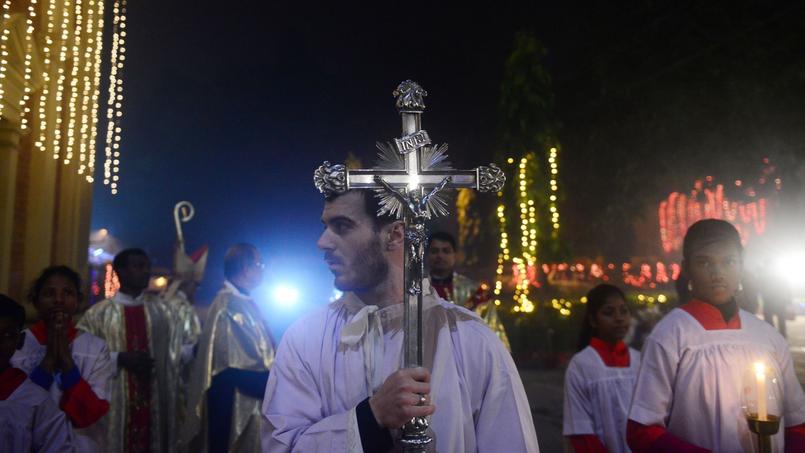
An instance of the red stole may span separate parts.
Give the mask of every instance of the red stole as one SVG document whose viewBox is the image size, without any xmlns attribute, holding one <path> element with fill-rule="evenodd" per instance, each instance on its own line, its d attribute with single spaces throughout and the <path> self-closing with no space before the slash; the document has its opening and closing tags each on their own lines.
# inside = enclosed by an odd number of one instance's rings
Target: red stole
<svg viewBox="0 0 805 453">
<path fill-rule="evenodd" d="M 611 367 L 629 367 L 630 363 L 630 358 L 629 349 L 622 340 L 615 344 L 608 343 L 596 337 L 592 337 L 589 345 L 597 352 L 606 366 Z"/>
<path fill-rule="evenodd" d="M 436 291 L 439 296 L 444 299 L 449 301 L 453 301 L 453 283 L 452 279 L 441 282 L 431 281 L 431 285 Z"/>
<path fill-rule="evenodd" d="M 146 452 L 150 450 L 150 426 L 151 384 L 150 373 L 142 376 L 128 373 L 128 413 L 127 440 L 126 445 L 127 451 L 133 453 Z M 124 306 L 124 312 L 126 339 L 126 352 L 142 351 L 150 354 L 144 304 L 137 306 Z"/>
<path fill-rule="evenodd" d="M 27 375 L 22 371 L 16 368 L 10 366 L 0 373 L 0 401 L 5 400 L 27 379 Z"/>
<path fill-rule="evenodd" d="M 702 326 L 706 330 L 716 330 L 741 329 L 740 313 L 738 309 L 729 321 L 725 321 L 721 312 L 718 308 L 711 304 L 694 299 L 687 303 L 683 304 L 680 308 L 688 313 L 696 319 Z"/>
</svg>

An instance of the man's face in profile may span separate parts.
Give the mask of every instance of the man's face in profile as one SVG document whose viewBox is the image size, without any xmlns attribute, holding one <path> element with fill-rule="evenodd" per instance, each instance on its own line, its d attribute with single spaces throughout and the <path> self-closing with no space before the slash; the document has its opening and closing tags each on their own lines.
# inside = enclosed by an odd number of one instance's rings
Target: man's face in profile
<svg viewBox="0 0 805 453">
<path fill-rule="evenodd" d="M 335 287 L 342 291 L 363 291 L 373 288 L 385 279 L 388 273 L 388 262 L 382 251 L 381 239 L 388 235 L 385 229 L 375 230 L 374 219 L 367 214 L 364 206 L 363 193 L 355 191 L 347 193 L 325 203 L 321 219 L 325 229 L 316 245 L 325 252 L 324 258 L 335 278 Z"/>
</svg>

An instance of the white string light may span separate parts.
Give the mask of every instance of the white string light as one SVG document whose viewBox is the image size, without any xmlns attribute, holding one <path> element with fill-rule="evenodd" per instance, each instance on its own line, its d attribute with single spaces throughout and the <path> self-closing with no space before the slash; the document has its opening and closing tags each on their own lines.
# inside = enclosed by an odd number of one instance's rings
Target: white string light
<svg viewBox="0 0 805 453">
<path fill-rule="evenodd" d="M 89 170 L 86 178 L 89 183 L 94 182 L 94 177 L 98 115 L 100 91 L 100 68 L 103 42 L 104 12 L 104 0 L 98 0 L 97 5 L 97 25 L 96 29 L 93 68 L 92 96 L 91 100 L 92 106 L 90 121 L 89 144 Z M 92 0 L 89 4 L 92 5 Z"/>
<path fill-rule="evenodd" d="M 104 165 L 104 184 L 110 185 L 112 195 L 116 194 L 118 185 L 119 177 L 121 130 L 120 123 L 122 116 L 123 84 L 122 75 L 125 60 L 126 14 L 126 0 L 115 0 L 113 8 L 114 21 L 112 43 L 111 67 L 109 85 L 109 97 L 107 107 L 107 128 L 105 154 L 106 158 Z"/>
<path fill-rule="evenodd" d="M 25 43 L 24 70 L 24 91 L 19 103 L 20 119 L 20 127 L 23 132 L 28 128 L 28 115 L 31 111 L 29 101 L 31 96 L 32 70 L 31 66 L 34 43 L 33 35 L 35 30 L 34 23 L 34 18 L 36 15 L 36 10 L 37 0 L 31 0 L 27 9 Z"/>
<path fill-rule="evenodd" d="M 87 163 L 90 127 L 89 123 L 90 105 L 92 88 L 91 73 L 93 66 L 93 60 L 94 54 L 93 49 L 95 44 L 94 29 L 94 13 L 95 1 L 88 0 L 86 4 L 86 33 L 85 31 L 86 41 L 84 47 L 82 77 L 83 86 L 81 96 L 80 120 L 79 141 L 79 163 L 78 174 L 84 174 L 88 167 Z"/>
<path fill-rule="evenodd" d="M 549 149 L 549 156 L 548 160 L 550 167 L 550 181 L 549 204 L 549 209 L 551 213 L 551 222 L 553 230 L 552 235 L 556 238 L 560 227 L 559 218 L 557 193 L 558 191 L 558 152 L 557 148 L 553 147 Z"/>
<path fill-rule="evenodd" d="M 43 47 L 43 87 L 40 94 L 38 106 L 39 132 L 38 138 L 35 142 L 35 146 L 44 152 L 47 148 L 48 131 L 47 112 L 47 105 L 50 94 L 51 76 L 50 78 L 51 66 L 51 47 L 54 43 L 52 38 L 55 30 L 54 18 L 55 12 L 55 0 L 48 0 L 46 16 L 47 24 Z"/>
<path fill-rule="evenodd" d="M 80 67 L 80 59 L 81 55 L 80 48 L 81 44 L 83 20 L 82 13 L 82 0 L 75 0 L 74 13 L 74 21 L 75 25 L 72 42 L 72 60 L 69 84 L 68 113 L 67 141 L 65 149 L 66 153 L 64 163 L 69 164 L 73 158 L 73 149 L 75 145 L 76 137 L 78 116 L 77 105 L 79 93 Z"/>
<path fill-rule="evenodd" d="M 6 85 L 6 74 L 8 63 L 8 41 L 10 33 L 10 14 L 11 0 L 4 0 L 2 4 L 2 33 L 0 33 L 0 117 L 2 117 L 4 108 L 4 100 Z"/>
<path fill-rule="evenodd" d="M 71 4 L 70 0 L 65 0 L 63 5 L 61 26 L 60 27 L 61 32 L 60 43 L 59 62 L 57 71 L 56 102 L 56 125 L 54 129 L 53 150 L 53 156 L 55 160 L 60 158 L 62 142 L 62 126 L 63 120 L 62 115 L 63 107 L 64 87 L 67 81 L 65 70 L 67 58 L 67 47 L 70 34 L 70 12 Z M 65 165 L 69 163 L 69 157 L 64 160 Z"/>
</svg>

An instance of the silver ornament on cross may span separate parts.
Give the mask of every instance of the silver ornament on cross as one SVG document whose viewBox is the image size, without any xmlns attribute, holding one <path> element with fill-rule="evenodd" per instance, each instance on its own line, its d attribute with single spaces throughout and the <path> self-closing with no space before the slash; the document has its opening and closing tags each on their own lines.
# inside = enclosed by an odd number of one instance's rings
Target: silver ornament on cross
<svg viewBox="0 0 805 453">
<path fill-rule="evenodd" d="M 380 199 L 380 216 L 387 213 L 405 221 L 405 257 L 404 274 L 406 295 L 404 299 L 404 368 L 422 366 L 423 339 L 422 334 L 422 282 L 424 275 L 424 257 L 427 234 L 425 220 L 448 214 L 447 200 L 443 191 L 449 188 L 470 188 L 485 192 L 496 192 L 501 190 L 506 179 L 503 171 L 493 164 L 470 170 L 453 170 L 446 159 L 447 144 L 437 145 L 432 144 L 429 134 L 421 128 L 421 116 L 425 108 L 424 98 L 428 93 L 414 81 L 406 80 L 401 83 L 393 93 L 402 119 L 402 136 L 386 143 L 377 142 L 379 162 L 375 169 L 347 169 L 345 165 L 325 162 L 314 173 L 314 184 L 321 193 L 328 195 L 354 189 L 372 189 Z M 405 452 L 421 452 L 432 440 L 428 433 L 428 420 L 418 416 L 405 424 L 400 441 Z"/>
</svg>

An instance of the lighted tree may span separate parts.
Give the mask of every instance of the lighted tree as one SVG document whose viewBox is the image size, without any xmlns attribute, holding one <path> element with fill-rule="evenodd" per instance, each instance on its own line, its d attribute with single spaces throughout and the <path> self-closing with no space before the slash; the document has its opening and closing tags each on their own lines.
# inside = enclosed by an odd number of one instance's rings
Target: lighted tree
<svg viewBox="0 0 805 453">
<path fill-rule="evenodd" d="M 548 50 L 530 33 L 519 33 L 515 39 L 514 49 L 506 61 L 500 101 L 500 130 L 501 144 L 497 159 L 505 163 L 510 182 L 500 194 L 496 213 L 501 232 L 501 239 L 495 293 L 498 297 L 502 291 L 501 275 L 514 265 L 517 285 L 514 297 L 518 304 L 515 310 L 529 312 L 535 308 L 529 296 L 529 288 L 538 284 L 536 271 L 538 263 L 563 258 L 565 248 L 560 240 L 559 204 L 562 200 L 559 179 L 559 146 L 556 132 L 558 125 L 553 113 L 554 100 L 551 78 L 543 64 Z"/>
</svg>

